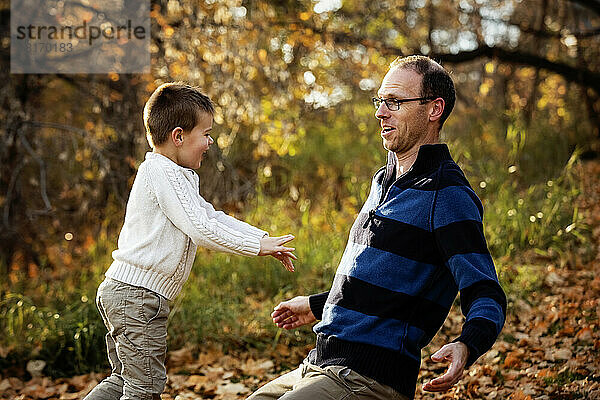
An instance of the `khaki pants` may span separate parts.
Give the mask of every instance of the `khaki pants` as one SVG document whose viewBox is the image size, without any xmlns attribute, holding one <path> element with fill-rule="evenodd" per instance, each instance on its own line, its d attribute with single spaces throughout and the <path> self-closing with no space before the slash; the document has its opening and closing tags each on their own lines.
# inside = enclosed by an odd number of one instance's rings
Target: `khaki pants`
<svg viewBox="0 0 600 400">
<path fill-rule="evenodd" d="M 372 379 L 359 374 L 349 368 L 340 366 L 329 366 L 322 368 L 312 365 L 305 360 L 297 369 L 281 376 L 263 386 L 246 400 L 271 400 L 275 399 L 288 400 L 350 400 L 369 399 L 388 400 L 392 399 L 403 400 L 409 400 L 388 386 L 379 383 Z"/>
<path fill-rule="evenodd" d="M 159 399 L 166 382 L 166 369 L 164 365 L 167 347 L 167 320 L 170 309 L 168 302 L 165 298 L 150 290 L 130 285 L 107 278 L 99 286 L 96 300 L 99 311 L 108 330 L 106 340 L 108 356 L 112 371 L 111 375 L 104 380 L 89 393 L 84 400 L 148 400 Z"/>
</svg>

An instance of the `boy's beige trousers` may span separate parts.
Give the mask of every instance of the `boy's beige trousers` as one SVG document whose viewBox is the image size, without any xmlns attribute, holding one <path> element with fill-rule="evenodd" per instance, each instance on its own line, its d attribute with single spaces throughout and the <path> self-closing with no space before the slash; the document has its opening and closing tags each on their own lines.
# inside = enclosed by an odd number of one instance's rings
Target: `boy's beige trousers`
<svg viewBox="0 0 600 400">
<path fill-rule="evenodd" d="M 86 396 L 85 400 L 150 400 L 159 399 L 166 382 L 166 369 L 164 365 L 167 347 L 167 320 L 170 309 L 168 302 L 165 298 L 150 290 L 126 284 L 107 277 L 99 286 L 96 300 L 99 311 L 108 330 L 106 340 L 108 356 L 112 371 L 110 376 L 105 379 Z"/>
</svg>

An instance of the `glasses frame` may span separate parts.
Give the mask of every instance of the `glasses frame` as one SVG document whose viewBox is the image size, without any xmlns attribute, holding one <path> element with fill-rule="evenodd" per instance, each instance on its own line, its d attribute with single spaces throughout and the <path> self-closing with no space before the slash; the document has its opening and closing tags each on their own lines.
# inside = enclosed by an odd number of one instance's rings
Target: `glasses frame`
<svg viewBox="0 0 600 400">
<path fill-rule="evenodd" d="M 372 100 L 374 107 L 378 110 L 382 103 L 385 103 L 386 107 L 391 111 L 398 111 L 403 103 L 415 101 L 431 101 L 436 99 L 439 97 L 429 97 L 411 98 L 405 99 L 385 98 L 373 97 Z"/>
</svg>

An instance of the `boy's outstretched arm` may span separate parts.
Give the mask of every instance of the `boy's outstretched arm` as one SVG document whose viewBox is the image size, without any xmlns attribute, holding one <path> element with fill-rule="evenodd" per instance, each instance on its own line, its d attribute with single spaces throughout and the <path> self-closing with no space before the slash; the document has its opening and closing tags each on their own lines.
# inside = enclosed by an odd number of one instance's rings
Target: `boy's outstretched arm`
<svg viewBox="0 0 600 400">
<path fill-rule="evenodd" d="M 297 259 L 293 252 L 295 248 L 283 246 L 284 244 L 294 239 L 293 235 L 289 234 L 284 236 L 274 237 L 266 236 L 260 239 L 260 250 L 258 255 L 261 256 L 271 255 L 281 261 L 284 266 L 288 271 L 292 272 L 295 270 L 291 259 Z"/>
</svg>

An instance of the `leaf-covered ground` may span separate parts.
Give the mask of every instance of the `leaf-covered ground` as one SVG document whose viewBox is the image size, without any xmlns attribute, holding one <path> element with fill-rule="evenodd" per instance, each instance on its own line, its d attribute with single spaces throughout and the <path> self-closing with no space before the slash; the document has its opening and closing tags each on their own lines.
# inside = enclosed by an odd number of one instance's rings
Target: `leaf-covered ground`
<svg viewBox="0 0 600 400">
<path fill-rule="evenodd" d="M 581 167 L 585 169 L 585 193 L 579 206 L 585 211 L 592 234 L 595 258 L 591 261 L 583 263 L 579 254 L 572 254 L 569 268 L 537 260 L 534 272 L 541 276 L 541 283 L 523 293 L 510 296 L 508 316 L 504 329 L 494 347 L 466 372 L 464 378 L 451 391 L 441 394 L 424 393 L 417 388 L 417 399 L 600 399 L 600 177 L 600 162 L 588 162 Z M 169 379 L 163 399 L 243 399 L 259 386 L 298 364 L 311 347 L 288 347 L 281 344 L 267 351 L 226 354 L 215 348 L 191 349 L 187 348 L 170 352 L 168 365 Z M 26 381 L 16 377 L 4 377 L 0 382 L 0 399 L 80 399 L 105 376 L 93 373 L 85 375 L 54 380 L 40 375 Z M 424 351 L 420 381 L 427 380 L 444 372 L 446 365 L 433 363 L 428 356 L 450 339 L 459 334 L 463 319 L 458 308 L 454 307 L 443 329 Z M 28 369 L 31 375 L 38 375 L 39 366 L 30 362 Z"/>
</svg>

